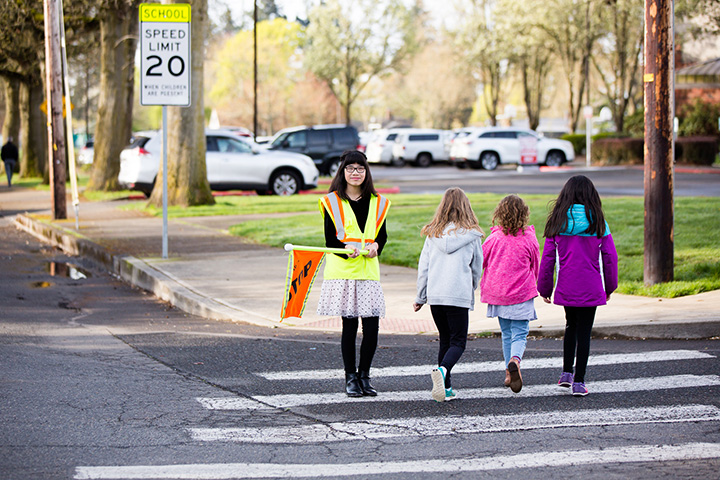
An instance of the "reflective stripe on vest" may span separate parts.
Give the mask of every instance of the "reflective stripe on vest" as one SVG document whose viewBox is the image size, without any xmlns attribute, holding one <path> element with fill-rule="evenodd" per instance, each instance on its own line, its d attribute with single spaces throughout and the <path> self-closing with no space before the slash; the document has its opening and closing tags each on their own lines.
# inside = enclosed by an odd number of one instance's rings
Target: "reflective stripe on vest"
<svg viewBox="0 0 720 480">
<path fill-rule="evenodd" d="M 367 219 L 362 230 L 358 224 L 349 202 L 341 200 L 334 191 L 319 200 L 319 206 L 323 215 L 327 212 L 332 217 L 336 230 L 336 235 L 339 241 L 362 250 L 366 244 L 374 242 L 376 234 L 386 217 L 390 204 L 389 200 L 380 195 L 371 197 Z M 344 259 L 336 255 L 330 255 L 326 258 L 324 279 L 340 279 L 379 280 L 379 263 L 377 257 L 369 258 L 362 256 Z"/>
<path fill-rule="evenodd" d="M 358 232 L 363 234 L 363 238 L 353 237 L 349 237 L 347 233 L 347 222 L 348 218 L 345 213 L 344 205 L 351 209 L 348 203 L 342 200 L 336 192 L 332 192 L 320 199 L 319 205 L 320 209 L 323 214 L 327 211 L 332 217 L 336 230 L 336 236 L 338 240 L 348 245 L 361 249 L 367 244 L 374 242 L 377 233 L 385 219 L 390 205 L 390 201 L 382 195 L 372 196 L 370 202 L 368 214 L 368 220 L 375 218 L 374 230 L 372 236 L 368 236 L 368 228 L 371 224 L 367 221 L 362 231 L 358 230 Z M 373 217 L 369 217 L 373 213 Z"/>
</svg>

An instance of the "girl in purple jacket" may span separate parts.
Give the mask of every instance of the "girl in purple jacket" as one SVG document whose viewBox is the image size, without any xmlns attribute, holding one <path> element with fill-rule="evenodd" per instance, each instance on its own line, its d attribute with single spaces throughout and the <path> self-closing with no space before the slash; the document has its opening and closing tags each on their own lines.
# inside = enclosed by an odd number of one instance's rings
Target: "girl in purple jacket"
<svg viewBox="0 0 720 480">
<path fill-rule="evenodd" d="M 558 383 L 562 387 L 572 387 L 572 396 L 584 396 L 588 394 L 585 379 L 592 329 L 597 306 L 605 305 L 618 284 L 618 270 L 616 249 L 602 209 L 600 197 L 591 180 L 581 174 L 570 178 L 563 187 L 548 217 L 544 232 L 545 242 L 540 267 L 538 292 L 547 304 L 554 290 L 554 303 L 565 307 L 566 325 L 563 344 L 563 370 Z M 553 285 L 553 273 L 557 276 Z"/>
<path fill-rule="evenodd" d="M 493 226 L 490 235 L 483 245 L 483 268 L 484 272 L 481 282 L 481 301 L 488 304 L 486 317 L 498 317 L 502 335 L 503 354 L 506 368 L 505 386 L 517 393 L 522 389 L 522 378 L 519 367 L 526 346 L 529 329 L 529 321 L 537 318 L 533 300 L 537 295 L 537 286 L 539 255 L 539 246 L 533 225 L 528 225 L 529 209 L 525 202 L 516 195 L 509 195 L 502 199 L 494 211 L 492 220 Z"/>
</svg>

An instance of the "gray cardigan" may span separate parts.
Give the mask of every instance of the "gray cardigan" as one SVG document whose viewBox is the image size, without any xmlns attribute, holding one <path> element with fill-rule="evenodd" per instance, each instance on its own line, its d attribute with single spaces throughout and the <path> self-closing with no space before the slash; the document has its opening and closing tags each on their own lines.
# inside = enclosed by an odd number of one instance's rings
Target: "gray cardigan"
<svg viewBox="0 0 720 480">
<path fill-rule="evenodd" d="M 483 256 L 481 247 L 483 234 L 476 230 L 465 230 L 459 229 L 451 233 L 446 233 L 452 228 L 452 223 L 446 227 L 442 237 L 438 238 L 426 237 L 418 265 L 417 292 L 415 303 L 419 304 L 442 305 L 454 306 L 473 309 L 475 297 L 474 292 L 478 286 L 482 272 Z"/>
</svg>

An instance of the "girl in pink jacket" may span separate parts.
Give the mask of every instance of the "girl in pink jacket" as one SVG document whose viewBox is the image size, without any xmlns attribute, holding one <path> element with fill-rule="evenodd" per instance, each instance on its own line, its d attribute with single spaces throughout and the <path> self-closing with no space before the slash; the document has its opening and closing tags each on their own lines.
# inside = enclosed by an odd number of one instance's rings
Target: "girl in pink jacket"
<svg viewBox="0 0 720 480">
<path fill-rule="evenodd" d="M 506 367 L 506 375 L 504 384 L 516 393 L 522 389 L 522 378 L 519 367 L 526 346 L 529 329 L 529 321 L 537 319 L 533 299 L 538 295 L 537 288 L 539 261 L 539 246 L 533 225 L 528 225 L 529 215 L 529 208 L 521 198 L 516 195 L 510 195 L 501 200 L 493 213 L 491 233 L 483 245 L 483 276 L 481 282 L 481 301 L 488 304 L 486 317 L 498 317 L 502 334 L 503 354 Z"/>
</svg>

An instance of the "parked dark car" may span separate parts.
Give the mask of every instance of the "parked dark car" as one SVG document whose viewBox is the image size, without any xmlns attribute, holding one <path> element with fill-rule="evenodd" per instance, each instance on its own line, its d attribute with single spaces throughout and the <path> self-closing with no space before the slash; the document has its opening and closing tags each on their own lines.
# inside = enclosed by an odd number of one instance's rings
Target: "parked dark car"
<svg viewBox="0 0 720 480">
<path fill-rule="evenodd" d="M 343 125 L 316 125 L 311 127 L 306 126 L 294 127 L 281 130 L 276 134 L 266 148 L 272 150 L 282 150 L 300 153 L 311 157 L 320 172 L 327 175 L 334 176 L 340 164 L 340 155 L 347 150 L 357 150 L 360 144 L 358 132 L 355 127 Z"/>
</svg>

